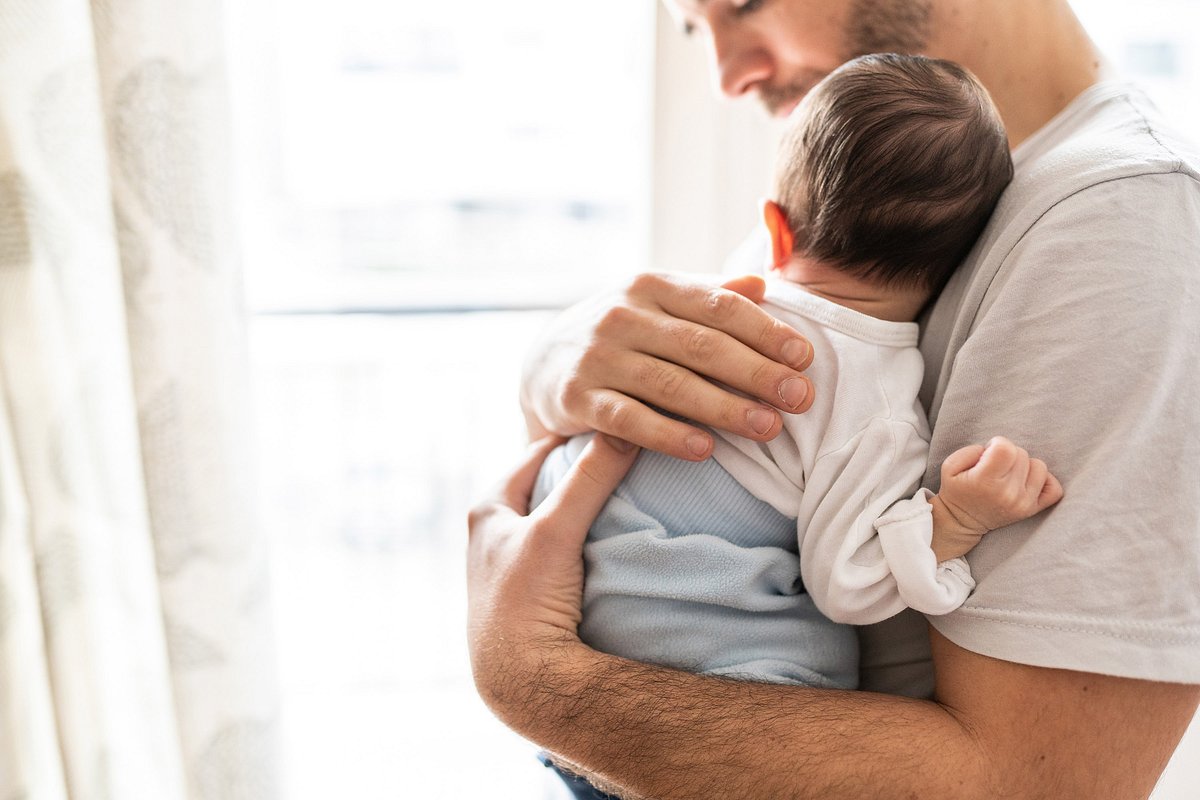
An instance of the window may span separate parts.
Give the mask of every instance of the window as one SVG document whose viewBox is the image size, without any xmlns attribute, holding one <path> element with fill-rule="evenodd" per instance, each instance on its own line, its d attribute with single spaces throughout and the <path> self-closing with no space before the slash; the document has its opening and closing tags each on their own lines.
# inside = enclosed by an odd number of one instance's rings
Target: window
<svg viewBox="0 0 1200 800">
<path fill-rule="evenodd" d="M 244 134 L 250 244 L 249 297 L 253 308 L 295 310 L 514 307 L 557 305 L 647 266 L 653 7 L 640 0 L 604 4 L 603 13 L 552 0 L 407 2 L 307 0 L 273 8 L 255 3 L 232 11 L 234 64 L 248 80 L 235 81 L 238 118 L 254 120 Z"/>
<path fill-rule="evenodd" d="M 484 785 L 499 798 L 540 798 L 546 771 L 535 759 L 533 749 L 493 719 L 473 692 L 466 653 L 463 566 L 466 509 L 523 450 L 521 423 L 515 401 L 519 360 L 531 337 L 547 320 L 548 312 L 260 316 L 252 325 L 264 521 L 272 538 L 272 577 L 282 690 L 286 796 L 291 800 L 418 798 L 455 800 L 480 794 Z"/>
<path fill-rule="evenodd" d="M 1200 40 L 1200 6 L 1192 0 L 1162 0 L 1134 5 L 1118 0 L 1073 0 L 1073 5 L 1095 41 L 1109 57 L 1119 73 L 1145 88 L 1166 116 L 1194 139 L 1200 138 L 1200 105 L 1195 100 L 1200 94 L 1200 60 L 1196 54 Z"/>
</svg>

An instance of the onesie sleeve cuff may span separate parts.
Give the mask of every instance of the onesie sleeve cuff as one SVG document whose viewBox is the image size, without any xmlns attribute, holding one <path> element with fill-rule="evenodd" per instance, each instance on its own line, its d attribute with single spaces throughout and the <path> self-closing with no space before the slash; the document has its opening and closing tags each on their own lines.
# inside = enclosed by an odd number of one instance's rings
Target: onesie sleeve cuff
<svg viewBox="0 0 1200 800">
<path fill-rule="evenodd" d="M 933 495 L 928 489 L 920 489 L 913 498 L 897 501 L 875 523 L 885 558 L 894 577 L 902 600 L 910 607 L 928 615 L 942 615 L 958 609 L 976 586 L 967 563 L 963 558 L 952 559 L 939 564 L 931 547 L 933 528 L 931 499 Z"/>
</svg>

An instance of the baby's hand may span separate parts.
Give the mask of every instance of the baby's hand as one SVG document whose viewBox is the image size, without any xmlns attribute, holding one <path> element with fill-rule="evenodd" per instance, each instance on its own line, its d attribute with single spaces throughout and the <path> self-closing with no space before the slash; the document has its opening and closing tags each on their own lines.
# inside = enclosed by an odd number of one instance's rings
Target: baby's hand
<svg viewBox="0 0 1200 800">
<path fill-rule="evenodd" d="M 1062 486 L 1041 460 L 1030 458 L 1027 452 L 1003 437 L 994 437 L 986 446 L 972 445 L 953 452 L 943 463 L 941 470 L 941 491 L 932 499 L 934 527 L 932 547 L 940 562 L 963 555 L 975 546 L 986 532 L 1026 519 L 1058 502 L 1063 496 Z"/>
</svg>

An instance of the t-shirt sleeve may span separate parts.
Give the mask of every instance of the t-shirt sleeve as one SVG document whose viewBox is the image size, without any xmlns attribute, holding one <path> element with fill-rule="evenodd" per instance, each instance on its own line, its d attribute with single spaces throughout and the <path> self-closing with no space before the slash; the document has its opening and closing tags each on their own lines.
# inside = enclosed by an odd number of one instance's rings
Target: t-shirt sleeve
<svg viewBox="0 0 1200 800">
<path fill-rule="evenodd" d="M 930 621 L 945 636 L 970 650 L 1014 662 L 1163 681 L 1200 682 L 1200 400 L 1200 185 L 1188 174 L 1168 173 L 1125 178 L 1095 185 L 1060 202 L 1039 219 L 1010 252 L 988 289 L 967 339 L 955 358 L 935 421 L 926 486 L 937 490 L 937 465 L 955 448 L 1002 433 L 1044 460 L 1065 486 L 1065 498 L 1048 512 L 988 535 L 967 557 L 978 586 L 962 609 Z"/>
</svg>

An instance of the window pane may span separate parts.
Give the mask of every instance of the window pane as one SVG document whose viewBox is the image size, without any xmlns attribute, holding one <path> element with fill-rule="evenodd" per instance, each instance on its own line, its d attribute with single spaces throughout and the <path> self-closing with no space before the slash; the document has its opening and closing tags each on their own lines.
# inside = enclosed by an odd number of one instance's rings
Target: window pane
<svg viewBox="0 0 1200 800">
<path fill-rule="evenodd" d="M 541 800 L 549 777 L 530 746 L 495 720 L 474 693 L 466 649 L 464 563 L 466 510 L 523 452 L 522 421 L 515 402 L 520 361 L 533 335 L 548 321 L 549 311 L 477 314 L 267 315 L 255 318 L 251 326 L 263 520 L 272 540 L 272 583 L 282 691 L 286 796 L 291 800 L 418 798 L 422 800 L 458 800 L 485 794 L 500 800 Z"/>
<path fill-rule="evenodd" d="M 1145 88 L 1166 116 L 1178 125 L 1194 140 L 1200 139 L 1200 77 L 1200 5 L 1194 0 L 1149 0 L 1139 3 L 1130 3 L 1126 0 L 1073 0 L 1072 5 L 1099 47 L 1108 55 L 1120 74 Z"/>
<path fill-rule="evenodd" d="M 233 55 L 241 85 L 237 96 L 252 205 L 250 295 L 254 307 L 442 307 L 544 304 L 563 301 L 645 267 L 648 242 L 651 56 L 653 4 L 638 0 L 605 3 L 602 9 L 551 0 L 440 0 L 435 4 L 374 0 L 304 0 L 269 10 L 234 9 Z M 261 36 L 248 35 L 248 20 Z"/>
</svg>

